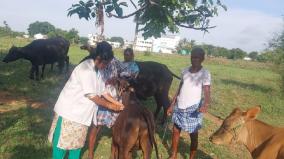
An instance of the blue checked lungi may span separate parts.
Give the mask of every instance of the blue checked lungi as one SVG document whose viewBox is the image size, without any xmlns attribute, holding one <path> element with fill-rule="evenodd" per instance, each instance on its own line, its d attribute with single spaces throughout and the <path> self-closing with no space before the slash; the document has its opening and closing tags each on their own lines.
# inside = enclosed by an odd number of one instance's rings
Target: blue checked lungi
<svg viewBox="0 0 284 159">
<path fill-rule="evenodd" d="M 97 116 L 97 125 L 108 126 L 106 127 L 111 128 L 113 125 L 119 114 L 115 112 L 110 110 L 103 107 L 99 107 L 98 109 Z"/>
<path fill-rule="evenodd" d="M 173 123 L 177 125 L 180 129 L 189 133 L 193 133 L 198 131 L 202 126 L 202 122 L 203 116 L 201 112 L 199 112 L 199 109 L 201 105 L 201 102 L 200 104 L 196 104 L 185 109 L 181 109 L 176 106 L 174 108 L 172 119 Z"/>
</svg>

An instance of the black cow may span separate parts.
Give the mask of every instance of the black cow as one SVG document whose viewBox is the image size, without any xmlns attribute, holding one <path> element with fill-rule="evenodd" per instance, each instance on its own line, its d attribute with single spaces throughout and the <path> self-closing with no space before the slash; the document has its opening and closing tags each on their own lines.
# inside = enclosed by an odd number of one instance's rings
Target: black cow
<svg viewBox="0 0 284 159">
<path fill-rule="evenodd" d="M 155 133 L 155 127 L 154 118 L 151 112 L 141 105 L 139 101 L 136 97 L 135 91 L 126 80 L 122 79 L 117 80 L 118 91 L 122 99 L 122 102 L 125 107 L 124 111 L 121 111 L 114 124 L 112 128 L 112 148 L 111 159 L 131 159 L 132 154 L 133 150 L 142 149 L 144 159 L 150 159 L 153 146 L 154 145 L 156 151 L 156 155 L 157 159 L 159 158 L 157 146 L 154 135 Z"/>
<path fill-rule="evenodd" d="M 159 63 L 151 61 L 140 62 L 136 61 L 137 65 L 138 65 L 140 70 L 138 75 L 134 83 L 134 87 L 138 98 L 144 100 L 148 98 L 149 97 L 154 96 L 157 106 L 156 110 L 154 114 L 154 115 L 156 119 L 161 109 L 163 106 L 164 112 L 162 123 L 164 123 L 165 120 L 167 115 L 166 112 L 167 108 L 170 104 L 169 95 L 168 97 L 170 87 L 173 79 L 173 76 L 179 79 L 181 79 L 180 78 L 171 72 L 166 65 Z"/>
<path fill-rule="evenodd" d="M 36 80 L 39 80 L 39 66 L 42 65 L 42 69 L 41 78 L 43 78 L 45 66 L 47 64 L 53 64 L 58 61 L 58 66 L 61 73 L 62 71 L 66 61 L 66 70 L 68 70 L 69 64 L 69 59 L 68 52 L 70 44 L 69 41 L 68 41 L 61 37 L 55 37 L 57 38 L 43 39 L 35 40 L 33 41 L 29 44 L 23 47 L 17 47 L 13 46 L 9 51 L 8 55 L 2 61 L 7 63 L 10 62 L 17 60 L 21 58 L 28 60 L 32 63 L 32 67 L 30 73 L 30 78 L 34 80 L 34 72 L 36 75 Z"/>
</svg>

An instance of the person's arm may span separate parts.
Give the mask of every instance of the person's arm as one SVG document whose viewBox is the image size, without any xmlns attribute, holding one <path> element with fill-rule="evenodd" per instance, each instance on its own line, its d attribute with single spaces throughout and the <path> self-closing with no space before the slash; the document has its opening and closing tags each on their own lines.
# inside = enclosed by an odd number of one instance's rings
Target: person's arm
<svg viewBox="0 0 284 159">
<path fill-rule="evenodd" d="M 124 106 L 122 105 L 117 105 L 106 100 L 107 99 L 102 98 L 97 95 L 96 96 L 90 97 L 89 98 L 90 100 L 94 102 L 98 105 L 102 106 L 108 109 L 115 111 L 120 111 L 124 109 Z"/>
<path fill-rule="evenodd" d="M 204 96 L 204 102 L 202 106 L 200 108 L 200 112 L 205 113 L 207 113 L 210 103 L 210 85 L 205 85 L 203 86 Z"/>
<path fill-rule="evenodd" d="M 174 97 L 173 98 L 172 102 L 168 108 L 167 111 L 167 115 L 170 116 L 172 114 L 174 106 L 176 102 L 177 96 L 179 95 L 181 87 L 182 87 L 183 83 L 183 81 L 181 81 L 179 85 L 179 87 Z"/>
<path fill-rule="evenodd" d="M 124 107 L 123 104 L 116 100 L 108 93 L 101 95 L 108 101 L 116 105 L 118 105 Z"/>
<path fill-rule="evenodd" d="M 209 110 L 208 109 L 210 102 L 211 99 L 210 94 L 211 77 L 211 74 L 207 71 L 204 77 L 202 89 L 203 89 L 204 97 L 204 101 L 202 105 L 199 110 L 200 112 L 205 113 Z"/>
</svg>

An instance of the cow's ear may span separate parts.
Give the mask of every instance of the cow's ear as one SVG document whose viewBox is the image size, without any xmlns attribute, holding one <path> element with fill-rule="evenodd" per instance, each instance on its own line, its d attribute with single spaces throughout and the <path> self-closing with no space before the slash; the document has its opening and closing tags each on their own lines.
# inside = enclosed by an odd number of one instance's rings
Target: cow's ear
<svg viewBox="0 0 284 159">
<path fill-rule="evenodd" d="M 247 120 L 254 120 L 257 116 L 260 111 L 261 111 L 261 106 L 255 106 L 249 109 L 244 113 L 246 121 Z"/>
</svg>

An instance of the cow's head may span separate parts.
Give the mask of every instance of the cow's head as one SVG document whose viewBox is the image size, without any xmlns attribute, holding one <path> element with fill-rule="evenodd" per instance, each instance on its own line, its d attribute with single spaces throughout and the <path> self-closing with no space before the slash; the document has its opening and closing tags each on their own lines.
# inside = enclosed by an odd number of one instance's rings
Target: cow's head
<svg viewBox="0 0 284 159">
<path fill-rule="evenodd" d="M 6 63 L 14 61 L 23 57 L 23 55 L 20 48 L 18 48 L 14 46 L 13 45 L 10 49 L 8 54 L 4 57 L 3 62 L 7 62 Z"/>
<path fill-rule="evenodd" d="M 128 79 L 124 78 L 118 78 L 116 79 L 117 83 L 117 87 L 119 95 L 120 96 L 121 96 L 126 93 L 134 92 L 134 89 L 130 83 L 131 83 Z"/>
<path fill-rule="evenodd" d="M 238 108 L 235 108 L 232 112 L 223 122 L 221 126 L 209 139 L 212 143 L 217 144 L 227 144 L 234 143 L 238 141 L 246 135 L 246 131 L 245 124 L 250 121 L 255 119 L 258 113 L 260 112 L 261 108 L 260 106 L 256 106 L 251 108 L 246 111 L 245 112 Z"/>
</svg>

